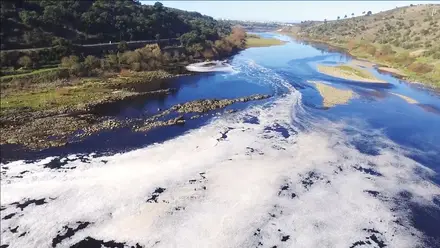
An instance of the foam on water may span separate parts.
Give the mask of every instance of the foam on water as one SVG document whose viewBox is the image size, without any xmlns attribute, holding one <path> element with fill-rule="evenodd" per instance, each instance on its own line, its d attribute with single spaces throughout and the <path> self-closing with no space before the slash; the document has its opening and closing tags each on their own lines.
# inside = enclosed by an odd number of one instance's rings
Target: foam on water
<svg viewBox="0 0 440 248">
<path fill-rule="evenodd" d="M 206 62 L 194 63 L 187 66 L 186 65 L 186 69 L 189 71 L 198 72 L 235 72 L 235 71 L 232 66 L 221 61 L 214 61 L 210 62 Z M 205 66 L 209 63 L 215 63 L 218 65 L 210 66 Z"/>
<path fill-rule="evenodd" d="M 1 244 L 7 244 L 11 247 L 70 247 L 91 238 L 105 242 L 114 241 L 128 246 L 157 247 L 302 247 L 414 247 L 421 244 L 424 235 L 410 225 L 408 206 L 409 202 L 434 207 L 433 199 L 440 191 L 438 186 L 424 178 L 435 173 L 405 156 L 406 151 L 382 136 L 367 137 L 381 147 L 378 156 L 361 153 L 352 143 L 363 131 L 343 123 L 334 123 L 310 115 L 301 105 L 301 94 L 293 89 L 287 81 L 269 69 L 253 64 L 240 71 L 261 79 L 259 83 L 272 83 L 278 88 L 288 88 L 288 92 L 270 104 L 252 107 L 244 111 L 220 117 L 203 127 L 163 143 L 125 153 L 100 158 L 72 156 L 58 169 L 44 168 L 55 158 L 49 158 L 32 163 L 20 161 L 2 165 L 1 196 L 2 237 Z M 244 120 L 250 116 L 258 120 L 251 123 Z M 401 198 L 402 192 L 410 196 L 404 202 Z M 347 127 L 352 130 L 353 135 L 346 133 Z M 278 132 L 281 127 L 288 135 Z"/>
</svg>

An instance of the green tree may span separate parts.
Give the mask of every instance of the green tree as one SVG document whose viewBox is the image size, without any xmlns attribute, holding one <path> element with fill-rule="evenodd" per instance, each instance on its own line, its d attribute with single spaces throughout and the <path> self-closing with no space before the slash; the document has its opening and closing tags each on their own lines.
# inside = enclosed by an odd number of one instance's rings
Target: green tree
<svg viewBox="0 0 440 248">
<path fill-rule="evenodd" d="M 392 48 L 389 44 L 384 45 L 382 46 L 380 51 L 382 55 L 386 55 L 393 54 L 394 52 Z"/>
<path fill-rule="evenodd" d="M 84 66 L 85 68 L 90 70 L 95 69 L 100 67 L 100 63 L 99 59 L 94 56 L 90 55 L 88 55 L 84 60 Z"/>
<path fill-rule="evenodd" d="M 124 52 L 128 50 L 128 45 L 126 41 L 121 41 L 120 43 L 119 41 L 118 47 L 118 51 L 120 52 Z"/>
<path fill-rule="evenodd" d="M 28 56 L 25 55 L 25 56 L 20 57 L 18 61 L 18 64 L 24 67 L 25 68 L 31 68 L 33 64 L 32 59 Z"/>
</svg>

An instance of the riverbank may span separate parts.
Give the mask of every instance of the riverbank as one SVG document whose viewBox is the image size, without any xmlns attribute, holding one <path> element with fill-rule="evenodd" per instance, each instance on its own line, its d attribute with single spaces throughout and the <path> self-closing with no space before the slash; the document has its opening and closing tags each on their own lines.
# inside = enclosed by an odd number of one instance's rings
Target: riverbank
<svg viewBox="0 0 440 248">
<path fill-rule="evenodd" d="M 115 128 L 120 125 L 115 119 L 99 115 L 98 108 L 118 102 L 141 98 L 171 94 L 175 89 L 162 87 L 164 80 L 182 75 L 161 71 L 140 72 L 124 71 L 118 74 L 114 73 L 103 77 L 76 78 L 70 79 L 61 79 L 50 82 L 38 84 L 14 84 L 3 87 L 1 95 L 0 122 L 2 130 L 1 144 L 19 144 L 31 148 L 37 149 L 63 145 L 70 140 L 72 134 L 79 130 L 84 130 L 77 136 L 82 138 L 99 130 Z"/>
<path fill-rule="evenodd" d="M 354 43 L 346 42 L 338 43 L 338 42 L 326 39 L 313 38 L 303 35 L 305 34 L 299 35 L 297 33 L 280 31 L 279 33 L 289 36 L 299 41 L 305 42 L 312 45 L 327 45 L 331 51 L 343 52 L 357 59 L 367 61 L 374 64 L 372 65 L 380 72 L 390 74 L 405 81 L 423 86 L 435 90 L 440 90 L 440 64 L 437 64 L 428 70 L 423 69 L 424 63 L 415 64 L 410 71 L 410 66 L 402 66 L 399 62 L 406 56 L 404 51 L 397 54 L 390 54 L 386 56 L 378 57 L 371 55 L 368 51 L 368 49 L 376 51 L 380 49 L 370 44 Z M 420 70 L 420 72 L 415 72 L 416 70 Z M 423 58 L 420 59 L 422 62 Z"/>
<path fill-rule="evenodd" d="M 111 112 L 125 103 L 136 102 L 145 102 L 151 99 L 163 98 L 179 91 L 169 82 L 178 77 L 186 76 L 191 74 L 180 74 L 163 71 L 136 72 L 124 70 L 120 73 L 116 73 L 102 77 L 79 78 L 62 80 L 39 84 L 17 85 L 10 85 L 2 90 L 0 123 L 2 131 L 1 145 L 18 145 L 35 150 L 41 150 L 46 148 L 63 146 L 69 143 L 80 142 L 85 138 L 101 131 L 128 128 L 135 132 L 145 132 L 158 127 L 177 125 L 183 125 L 186 121 L 203 117 L 211 111 L 219 110 L 236 103 L 260 100 L 270 97 L 270 95 L 253 95 L 245 97 L 226 99 L 202 99 L 175 105 L 167 109 L 162 109 L 128 118 L 120 118 Z"/>
</svg>

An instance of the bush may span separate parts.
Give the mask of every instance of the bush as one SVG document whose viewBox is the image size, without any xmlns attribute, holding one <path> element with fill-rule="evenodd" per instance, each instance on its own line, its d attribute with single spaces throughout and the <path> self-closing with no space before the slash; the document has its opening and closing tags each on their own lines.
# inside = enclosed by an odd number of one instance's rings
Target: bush
<svg viewBox="0 0 440 248">
<path fill-rule="evenodd" d="M 382 47 L 380 51 L 381 55 L 386 55 L 393 54 L 394 52 L 391 46 L 389 45 L 386 45 L 382 46 Z"/>
<path fill-rule="evenodd" d="M 415 58 L 412 58 L 409 53 L 409 52 L 405 51 L 407 52 L 400 53 L 396 56 L 395 57 L 395 62 L 396 62 L 404 66 L 407 66 L 411 64 L 415 61 Z"/>
<path fill-rule="evenodd" d="M 111 71 L 116 71 L 120 69 L 119 66 L 119 59 L 117 55 L 115 54 L 108 54 L 110 55 L 106 55 L 104 59 L 101 59 L 101 69 Z"/>
<path fill-rule="evenodd" d="M 419 62 L 415 62 L 410 65 L 409 65 L 408 69 L 414 72 L 418 73 L 423 74 L 431 72 L 434 68 L 434 66 L 429 64 Z"/>
<path fill-rule="evenodd" d="M 33 64 L 32 59 L 28 56 L 23 56 L 19 58 L 18 63 L 20 65 L 24 67 L 25 68 L 31 68 Z"/>
<path fill-rule="evenodd" d="M 376 52 L 376 47 L 372 46 L 374 45 L 370 45 L 366 48 L 366 52 L 371 55 L 374 55 Z"/>
<path fill-rule="evenodd" d="M 118 45 L 117 47 L 119 52 L 124 52 L 128 50 L 128 45 L 126 41 L 121 41 Z"/>
<path fill-rule="evenodd" d="M 68 57 L 63 57 L 61 60 L 61 67 L 68 69 L 72 68 L 75 64 L 79 63 L 79 58 L 77 56 L 73 55 L 72 55 Z"/>
<path fill-rule="evenodd" d="M 431 41 L 429 40 L 427 40 L 424 44 L 425 47 L 428 48 L 432 47 Z"/>
<path fill-rule="evenodd" d="M 100 67 L 100 63 L 99 59 L 94 56 L 90 55 L 86 57 L 84 61 L 84 65 L 86 69 L 91 70 L 96 69 Z"/>
</svg>

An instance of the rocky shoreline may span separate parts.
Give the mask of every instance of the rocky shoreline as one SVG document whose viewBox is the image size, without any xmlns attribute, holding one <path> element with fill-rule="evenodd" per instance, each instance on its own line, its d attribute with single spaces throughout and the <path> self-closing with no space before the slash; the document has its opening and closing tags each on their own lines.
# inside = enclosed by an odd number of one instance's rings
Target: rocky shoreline
<svg viewBox="0 0 440 248">
<path fill-rule="evenodd" d="M 2 115 L 0 119 L 1 123 L 2 133 L 1 145 L 13 144 L 16 145 L 21 145 L 29 149 L 40 150 L 52 147 L 59 147 L 74 142 L 79 142 L 85 138 L 101 131 L 108 130 L 112 130 L 125 127 L 131 128 L 134 132 L 145 132 L 158 127 L 177 125 L 183 125 L 186 121 L 183 116 L 190 113 L 195 114 L 187 119 L 191 120 L 202 117 L 209 111 L 217 110 L 238 102 L 243 102 L 266 99 L 270 95 L 256 95 L 232 99 L 203 99 L 175 105 L 168 109 L 161 111 L 157 114 L 147 118 L 139 117 L 127 119 L 121 119 L 111 115 L 103 115 L 100 113 L 102 109 L 111 109 L 113 104 L 118 104 L 124 101 L 132 101 L 136 99 L 142 99 L 146 100 L 151 97 L 164 96 L 171 94 L 178 90 L 174 88 L 156 89 L 144 92 L 134 91 L 128 91 L 125 89 L 126 85 L 118 85 L 119 90 L 114 91 L 106 97 L 98 100 L 78 105 L 40 111 L 23 111 L 19 114 Z M 169 118 L 173 114 L 179 115 L 173 118 Z M 136 86 L 130 90 L 139 90 Z"/>
</svg>

